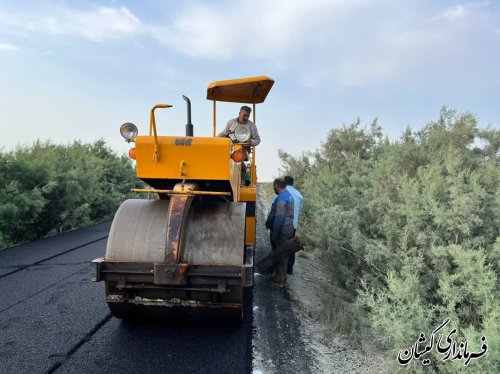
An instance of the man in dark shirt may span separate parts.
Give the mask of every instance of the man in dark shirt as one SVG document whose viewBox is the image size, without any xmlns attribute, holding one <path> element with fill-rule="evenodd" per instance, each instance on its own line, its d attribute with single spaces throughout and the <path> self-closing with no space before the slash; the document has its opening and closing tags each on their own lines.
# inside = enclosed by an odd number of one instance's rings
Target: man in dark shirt
<svg viewBox="0 0 500 374">
<path fill-rule="evenodd" d="M 294 236 L 293 218 L 294 216 L 294 201 L 292 196 L 286 188 L 286 185 L 283 179 L 274 179 L 273 186 L 274 190 L 277 196 L 273 203 L 266 222 L 266 226 L 271 232 L 271 243 L 273 250 L 277 248 L 285 242 Z M 272 282 L 273 285 L 280 288 L 284 288 L 286 281 L 286 273 L 288 258 L 276 264 L 275 275 Z"/>
</svg>

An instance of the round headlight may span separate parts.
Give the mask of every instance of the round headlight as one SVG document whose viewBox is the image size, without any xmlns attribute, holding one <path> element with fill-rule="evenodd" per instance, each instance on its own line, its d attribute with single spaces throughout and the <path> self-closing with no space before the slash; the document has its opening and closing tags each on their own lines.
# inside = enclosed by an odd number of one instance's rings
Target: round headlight
<svg viewBox="0 0 500 374">
<path fill-rule="evenodd" d="M 124 123 L 120 128 L 120 132 L 123 138 L 124 137 L 129 142 L 134 140 L 138 134 L 138 130 L 136 126 L 132 123 Z"/>
<path fill-rule="evenodd" d="M 234 135 L 237 141 L 242 142 L 244 142 L 250 139 L 250 130 L 248 126 L 244 125 L 240 125 L 236 127 L 234 131 Z"/>
</svg>

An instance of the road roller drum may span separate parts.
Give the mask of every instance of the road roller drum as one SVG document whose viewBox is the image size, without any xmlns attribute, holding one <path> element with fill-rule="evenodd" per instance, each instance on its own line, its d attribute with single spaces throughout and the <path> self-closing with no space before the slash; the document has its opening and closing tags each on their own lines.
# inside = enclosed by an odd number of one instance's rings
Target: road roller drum
<svg viewBox="0 0 500 374">
<path fill-rule="evenodd" d="M 113 314 L 121 319 L 148 313 L 154 315 L 166 315 L 192 314 L 184 310 L 180 313 L 177 309 L 205 308 L 210 309 L 228 309 L 228 314 L 239 315 L 243 304 L 240 280 L 241 276 L 239 269 L 244 264 L 245 246 L 245 203 L 235 202 L 193 201 L 185 219 L 179 215 L 170 214 L 174 200 L 157 200 L 131 199 L 124 202 L 117 211 L 111 227 L 104 261 L 130 266 L 124 277 L 117 276 L 106 281 L 107 302 Z M 141 272 L 141 266 L 132 267 L 136 264 L 152 264 L 153 276 L 147 281 L 132 276 Z M 169 229 L 169 225 L 180 226 L 180 235 L 172 240 L 167 235 L 177 232 Z M 167 245 L 173 241 L 179 245 L 177 255 L 172 254 L 173 248 Z M 234 274 L 214 271 L 219 268 L 222 270 L 233 267 Z M 211 267 L 210 271 L 200 272 L 200 267 Z M 166 275 L 158 275 L 154 273 L 167 271 Z"/>
</svg>

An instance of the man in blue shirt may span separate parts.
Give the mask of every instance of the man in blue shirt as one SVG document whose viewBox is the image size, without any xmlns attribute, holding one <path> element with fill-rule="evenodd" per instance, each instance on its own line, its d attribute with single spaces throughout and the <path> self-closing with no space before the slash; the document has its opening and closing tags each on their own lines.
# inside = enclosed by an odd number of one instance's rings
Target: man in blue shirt
<svg viewBox="0 0 500 374">
<path fill-rule="evenodd" d="M 286 185 L 286 189 L 289 191 L 293 198 L 294 202 L 294 220 L 293 218 L 294 236 L 298 226 L 299 216 L 303 201 L 303 197 L 301 193 L 296 189 L 293 186 L 294 181 L 293 177 L 289 176 L 285 176 L 284 181 Z M 287 270 L 288 275 L 293 273 L 293 268 L 295 261 L 295 253 L 292 253 L 289 257 L 288 261 Z"/>
<path fill-rule="evenodd" d="M 286 185 L 283 179 L 276 179 L 273 183 L 273 187 L 276 194 L 277 195 L 273 203 L 266 222 L 266 226 L 271 232 L 271 243 L 273 250 L 277 248 L 286 241 L 290 239 L 294 236 L 293 220 L 294 216 L 294 205 L 293 198 L 289 191 L 286 189 Z M 280 288 L 284 288 L 286 281 L 286 271 L 288 261 L 284 260 L 277 264 L 275 270 L 275 275 L 272 282 L 273 285 Z"/>
</svg>

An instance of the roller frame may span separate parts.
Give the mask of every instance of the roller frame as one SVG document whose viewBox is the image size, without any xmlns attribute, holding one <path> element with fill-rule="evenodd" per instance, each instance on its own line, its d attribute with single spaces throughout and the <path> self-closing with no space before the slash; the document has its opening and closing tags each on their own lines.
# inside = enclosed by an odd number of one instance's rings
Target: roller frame
<svg viewBox="0 0 500 374">
<path fill-rule="evenodd" d="M 254 252 L 253 246 L 245 245 L 245 260 L 243 265 L 239 266 L 209 265 L 194 265 L 182 264 L 172 265 L 160 263 L 122 262 L 106 261 L 104 256 L 91 261 L 95 268 L 95 275 L 93 279 L 94 282 L 105 281 L 118 282 L 121 278 L 126 277 L 126 282 L 133 284 L 150 284 L 160 286 L 180 286 L 174 288 L 183 289 L 182 285 L 203 284 L 217 284 L 220 279 L 228 282 L 232 285 L 241 285 L 241 287 L 249 287 L 253 286 L 253 274 Z M 163 282 L 164 276 L 157 273 L 163 272 L 166 268 L 178 268 L 186 268 L 179 271 L 171 282 Z M 184 280 L 177 280 L 181 278 Z"/>
<path fill-rule="evenodd" d="M 197 265 L 177 264 L 184 270 L 176 272 L 174 278 L 169 278 L 170 282 L 165 282 L 164 276 L 159 274 L 176 266 L 163 263 L 120 262 L 106 261 L 104 257 L 91 261 L 95 268 L 95 275 L 92 280 L 98 282 L 103 280 L 106 284 L 106 301 L 114 316 L 125 320 L 134 319 L 141 320 L 146 314 L 154 318 L 216 318 L 238 321 L 242 318 L 243 302 L 242 296 L 243 288 L 253 287 L 254 259 L 254 248 L 250 245 L 245 245 L 245 261 L 241 266 L 203 265 Z M 205 294 L 228 294 L 238 289 L 242 290 L 239 296 L 240 302 L 211 302 L 179 299 L 174 297 L 148 298 L 135 296 L 137 291 L 150 292 L 159 292 L 165 295 L 171 295 L 177 292 L 197 292 Z M 112 285 L 123 294 L 108 294 L 108 289 Z"/>
</svg>

